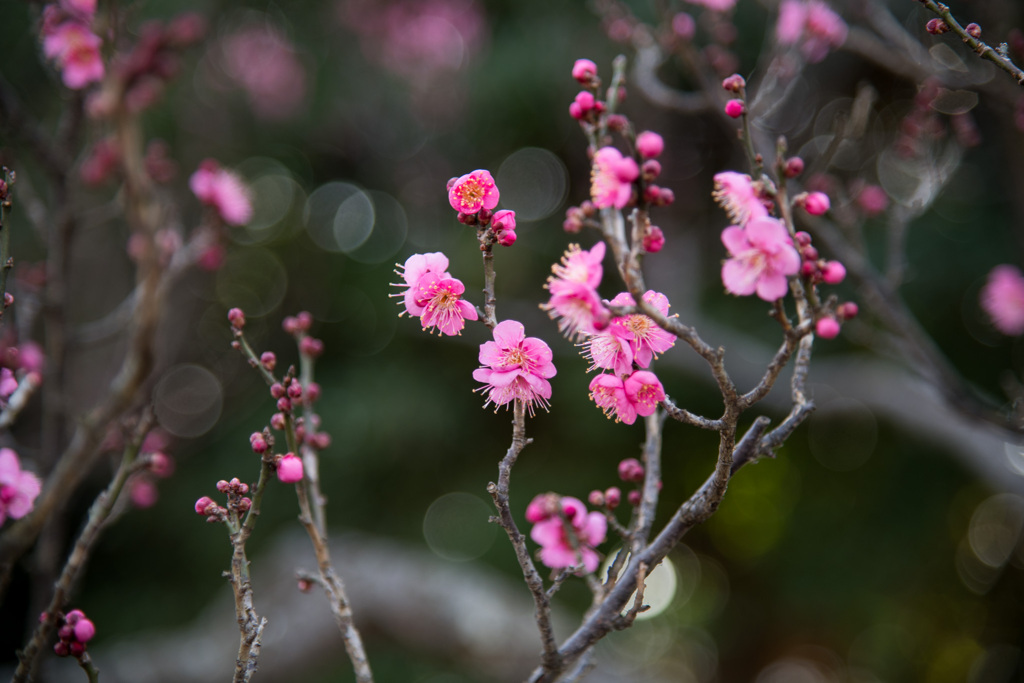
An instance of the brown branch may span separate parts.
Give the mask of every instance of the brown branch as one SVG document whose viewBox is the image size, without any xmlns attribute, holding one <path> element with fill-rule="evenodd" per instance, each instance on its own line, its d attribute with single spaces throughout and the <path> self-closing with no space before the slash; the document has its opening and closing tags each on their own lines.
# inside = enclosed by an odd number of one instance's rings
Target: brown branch
<svg viewBox="0 0 1024 683">
<path fill-rule="evenodd" d="M 939 15 L 948 27 L 962 39 L 964 43 L 974 51 L 981 59 L 985 59 L 993 63 L 998 67 L 1012 76 L 1018 84 L 1024 86 L 1024 71 L 1019 67 L 1003 53 L 994 49 L 986 43 L 968 33 L 966 29 L 960 24 L 952 14 L 947 5 L 933 0 L 919 0 L 926 8 Z"/>
</svg>

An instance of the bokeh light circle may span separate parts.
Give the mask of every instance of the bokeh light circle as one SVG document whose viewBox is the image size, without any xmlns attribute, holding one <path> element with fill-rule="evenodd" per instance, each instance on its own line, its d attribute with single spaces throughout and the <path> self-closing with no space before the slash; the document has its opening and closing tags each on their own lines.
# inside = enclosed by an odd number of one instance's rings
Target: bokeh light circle
<svg viewBox="0 0 1024 683">
<path fill-rule="evenodd" d="M 515 210 L 517 221 L 537 221 L 552 215 L 561 207 L 567 195 L 568 185 L 568 172 L 563 162 L 554 153 L 540 148 L 528 147 L 515 151 L 503 161 L 497 172 L 496 181 L 501 193 L 501 207 Z"/>
<path fill-rule="evenodd" d="M 198 437 L 210 430 L 220 417 L 222 405 L 222 389 L 220 381 L 208 369 L 192 364 L 180 364 L 169 369 L 155 386 L 153 394 L 154 408 L 158 422 L 162 427 L 175 436 L 186 438 Z"/>
<path fill-rule="evenodd" d="M 492 510 L 480 497 L 464 492 L 453 492 L 439 497 L 427 509 L 423 522 L 423 532 L 426 543 L 433 553 L 447 560 L 461 562 L 472 560 L 482 556 L 494 543 L 496 536 L 496 527 L 489 520 Z"/>
</svg>

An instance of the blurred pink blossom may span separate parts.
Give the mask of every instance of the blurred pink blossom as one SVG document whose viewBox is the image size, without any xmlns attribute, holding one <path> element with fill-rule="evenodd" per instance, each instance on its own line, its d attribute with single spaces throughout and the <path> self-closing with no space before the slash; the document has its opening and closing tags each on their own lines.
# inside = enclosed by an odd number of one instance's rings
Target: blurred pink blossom
<svg viewBox="0 0 1024 683">
<path fill-rule="evenodd" d="M 249 188 L 242 181 L 238 175 L 231 171 L 220 167 L 216 160 L 208 159 L 202 162 L 197 170 L 190 178 L 190 188 L 201 202 L 215 208 L 223 221 L 229 225 L 244 225 L 252 218 L 252 202 Z"/>
<path fill-rule="evenodd" d="M 99 81 L 104 77 L 105 69 L 100 51 L 102 40 L 85 25 L 74 20 L 68 20 L 52 29 L 44 28 L 43 46 L 45 55 L 56 62 L 61 70 L 63 83 L 70 89 L 82 89 L 91 83 Z"/>
<path fill-rule="evenodd" d="M 41 483 L 37 476 L 21 469 L 17 454 L 11 448 L 0 448 L 0 525 L 9 517 L 15 519 L 22 518 L 32 510 L 36 498 L 41 490 Z"/>
<path fill-rule="evenodd" d="M 989 274 L 988 279 L 980 294 L 980 304 L 991 319 L 995 327 L 1004 334 L 1011 336 L 1017 336 L 1024 333 L 1024 279 L 1019 268 L 1004 264 L 995 267 Z"/>
<path fill-rule="evenodd" d="M 799 44 L 800 49 L 806 59 L 812 63 L 822 61 L 831 49 L 839 48 L 845 41 L 848 30 L 846 23 L 822 0 L 783 0 L 779 8 L 779 16 L 776 28 L 776 37 L 779 43 L 785 45 Z"/>
<path fill-rule="evenodd" d="M 307 72 L 295 48 L 281 30 L 267 22 L 247 25 L 225 37 L 220 47 L 223 71 L 245 90 L 254 112 L 258 118 L 277 121 L 287 119 L 298 113 L 306 96 L 307 86 Z"/>
<path fill-rule="evenodd" d="M 585 505 L 576 498 L 562 497 L 559 502 L 562 509 L 562 515 L 553 515 L 535 523 L 530 534 L 531 538 L 541 546 L 540 559 L 543 564 L 553 569 L 575 567 L 581 564 L 587 573 L 592 573 L 598 568 L 600 558 L 594 548 L 605 540 L 607 529 L 607 520 L 601 512 L 587 512 Z M 566 526 L 570 526 L 576 538 L 570 540 Z"/>
<path fill-rule="evenodd" d="M 768 213 L 749 175 L 727 171 L 718 173 L 714 177 L 714 188 L 712 195 L 715 200 L 726 212 L 730 220 L 742 227 L 752 218 L 765 217 Z"/>
<path fill-rule="evenodd" d="M 725 12 L 731 10 L 735 6 L 736 0 L 686 0 L 691 4 L 705 7 L 707 9 L 719 12 Z"/>
<path fill-rule="evenodd" d="M 796 274 L 800 268 L 800 258 L 784 226 L 776 218 L 762 217 L 750 221 L 745 228 L 730 226 L 723 231 L 722 240 L 732 257 L 723 264 L 722 277 L 726 290 L 735 295 L 749 295 L 755 293 L 765 301 L 774 301 L 784 296 L 788 289 L 787 276 Z"/>
<path fill-rule="evenodd" d="M 535 405 L 547 409 L 551 393 L 551 385 L 547 380 L 557 373 L 552 361 L 553 355 L 549 346 L 543 341 L 534 337 L 525 337 L 524 327 L 519 321 L 507 320 L 496 325 L 493 331 L 494 340 L 480 345 L 479 360 L 483 366 L 473 372 L 473 378 L 485 385 L 482 389 L 488 392 L 486 406 L 493 403 L 497 406 L 507 405 L 514 400 L 523 402 L 532 416 Z"/>
<path fill-rule="evenodd" d="M 625 157 L 615 147 L 603 147 L 595 153 L 592 174 L 591 198 L 595 206 L 599 208 L 613 207 L 621 209 L 628 203 L 633 192 L 633 183 L 639 176 L 639 167 L 634 159 Z"/>
</svg>

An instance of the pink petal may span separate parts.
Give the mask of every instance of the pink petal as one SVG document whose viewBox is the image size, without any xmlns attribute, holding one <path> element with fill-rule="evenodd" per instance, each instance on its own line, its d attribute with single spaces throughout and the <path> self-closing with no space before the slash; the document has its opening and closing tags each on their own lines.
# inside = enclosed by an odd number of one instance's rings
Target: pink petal
<svg viewBox="0 0 1024 683">
<path fill-rule="evenodd" d="M 513 348 L 525 339 L 524 327 L 520 322 L 513 320 L 505 320 L 494 327 L 493 334 L 494 338 L 498 345 L 503 349 L 508 349 Z"/>
<path fill-rule="evenodd" d="M 747 236 L 743 229 L 737 226 L 731 226 L 722 231 L 721 239 L 731 256 L 737 256 L 750 248 L 750 243 L 747 238 Z"/>
<path fill-rule="evenodd" d="M 754 293 L 757 286 L 758 272 L 737 259 L 731 259 L 723 262 L 722 273 L 722 280 L 727 291 L 733 294 L 744 296 Z"/>
</svg>

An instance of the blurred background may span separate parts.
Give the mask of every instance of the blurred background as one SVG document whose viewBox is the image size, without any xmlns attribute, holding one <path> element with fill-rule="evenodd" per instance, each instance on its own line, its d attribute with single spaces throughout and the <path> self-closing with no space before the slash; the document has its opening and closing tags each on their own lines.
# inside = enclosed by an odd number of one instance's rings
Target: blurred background
<svg viewBox="0 0 1024 683">
<path fill-rule="evenodd" d="M 165 140 L 180 171 L 172 184 L 185 226 L 197 223 L 201 209 L 187 189 L 188 174 L 207 156 L 239 171 L 255 191 L 255 218 L 238 230 L 220 270 L 189 274 L 175 295 L 152 401 L 177 467 L 106 531 L 74 600 L 99 627 L 92 655 L 107 680 L 222 681 L 231 669 L 238 641 L 225 579 L 231 552 L 223 529 L 197 519 L 192 504 L 223 478 L 255 479 L 259 466 L 246 438 L 267 423 L 274 407 L 261 380 L 231 348 L 226 309 L 242 306 L 256 351 L 274 350 L 281 366 L 298 360 L 281 318 L 308 309 L 327 350 L 317 367 L 323 428 L 334 440 L 320 463 L 336 560 L 350 588 L 379 682 L 450 683 L 516 680 L 532 667 L 538 648 L 526 589 L 505 536 L 486 520 L 492 508 L 485 489 L 510 441 L 511 414 L 482 410 L 471 374 L 487 329 L 471 324 L 460 338 L 433 338 L 396 313 L 394 264 L 417 252 L 444 251 L 475 304 L 483 281 L 474 231 L 457 223 L 444 193 L 446 180 L 478 168 L 490 169 L 519 224 L 517 244 L 496 254 L 498 317 L 518 319 L 555 352 L 552 409 L 529 421 L 530 444 L 512 474 L 513 510 L 519 517 L 534 494 L 551 490 L 578 497 L 615 484 L 618 460 L 638 455 L 644 430 L 608 421 L 587 399 L 586 362 L 538 307 L 549 270 L 570 241 L 593 245 L 596 234 L 565 235 L 564 210 L 588 197 L 586 140 L 566 109 L 579 88 L 569 75 L 574 59 L 592 58 L 607 83 L 615 54 L 632 56 L 635 27 L 684 10 L 696 18 L 698 49 L 727 44 L 732 68 L 757 84 L 773 41 L 774 5 L 744 0 L 724 19 L 695 4 L 638 1 L 627 5 L 459 0 L 344 0 L 309 3 L 129 3 L 132 25 L 194 9 L 210 19 L 207 39 L 187 53 L 179 75 L 144 119 L 147 136 Z M 959 415 L 885 347 L 886 335 L 863 303 L 862 316 L 835 341 L 818 340 L 809 378 L 818 410 L 777 455 L 739 473 L 718 513 L 673 552 L 656 615 L 600 645 L 608 680 L 771 683 L 1024 682 L 1024 455 L 1011 434 Z M 837 211 L 853 215 L 868 255 L 882 261 L 892 212 L 908 206 L 902 297 L 964 381 L 999 410 L 1024 370 L 1024 345 L 993 330 L 978 306 L 978 293 L 991 266 L 1024 262 L 1024 150 L 1005 73 L 985 73 L 954 36 L 928 37 L 918 3 L 833 3 L 852 26 L 873 26 L 871 13 L 884 10 L 926 49 L 918 68 L 974 76 L 973 94 L 928 109 L 935 131 L 915 138 L 911 156 L 893 156 L 920 101 L 921 80 L 867 58 L 852 45 L 801 71 L 765 124 L 766 140 L 784 133 L 812 168 L 829 147 L 837 121 L 868 88 L 867 132 L 819 172 Z M 673 312 L 727 352 L 727 364 L 741 386 L 751 386 L 781 339 L 762 301 L 725 296 L 719 275 L 726 215 L 711 202 L 712 175 L 745 167 L 734 129 L 714 107 L 685 113 L 655 104 L 628 80 L 624 113 L 667 141 L 659 184 L 675 191 L 676 202 L 652 214 L 667 236 L 666 250 L 647 259 L 649 285 L 669 296 Z M 269 621 L 259 681 L 347 681 L 353 678 L 324 603 L 294 589 L 293 570 L 305 560 L 291 491 L 271 485 L 250 550 L 256 573 L 256 607 Z M 112 184 L 74 188 L 87 226 L 75 238 L 72 318 L 86 329 L 116 308 L 132 285 L 124 222 L 105 217 L 119 190 Z M 0 7 L 0 70 L 31 112 L 50 126 L 69 96 L 39 56 L 37 3 L 12 2 Z M 711 472 L 717 444 L 705 431 L 668 424 L 659 519 L 665 519 Z M 714 418 L 721 402 L 706 370 L 681 344 L 658 361 L 658 373 L 676 404 Z M 87 407 L 120 351 L 115 338 L 97 333 L 74 349 L 72 402 Z M 32 571 L 24 564 L 0 607 L 0 659 L 9 667 L 31 621 Z M 1020 5 L 964 0 L 953 9 L 1000 41 L 1022 22 Z M 19 205 L 11 220 L 19 277 L 46 254 Z M 37 166 L 16 138 L 0 138 L 3 158 L 46 201 Z M 65 544 L 110 471 L 102 467 L 68 505 Z M 581 582 L 571 582 L 558 595 L 563 637 L 589 602 Z M 654 72 L 668 86 L 690 90 L 696 82 L 685 60 L 669 56 Z M 856 202 L 864 183 L 883 188 L 890 213 L 867 211 Z M 785 415 L 788 374 L 762 409 L 748 415 Z M 600 292 L 611 299 L 619 285 L 609 268 Z M 77 680 L 82 673 L 56 667 L 51 680 Z M 13 435 L 30 456 L 29 429 Z M 840 299 L 859 301 L 853 285 L 843 285 Z"/>
</svg>

